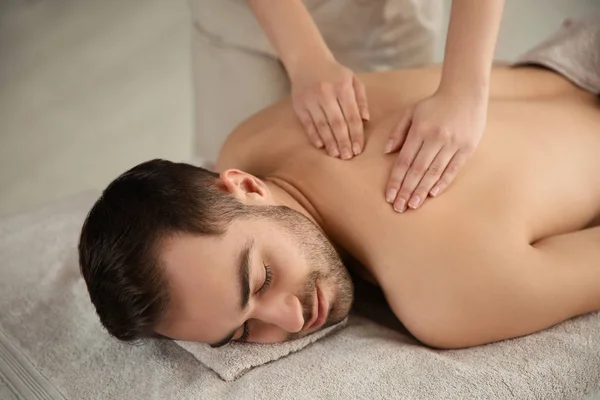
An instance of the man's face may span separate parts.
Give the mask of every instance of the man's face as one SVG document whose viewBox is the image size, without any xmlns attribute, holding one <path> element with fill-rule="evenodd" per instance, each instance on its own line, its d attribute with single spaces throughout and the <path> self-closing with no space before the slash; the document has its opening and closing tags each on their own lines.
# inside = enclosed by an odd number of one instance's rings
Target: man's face
<svg viewBox="0 0 600 400">
<path fill-rule="evenodd" d="M 207 237 L 184 234 L 173 235 L 162 242 L 160 257 L 164 263 L 172 301 L 165 318 L 156 330 L 160 334 L 179 340 L 203 342 L 218 346 L 229 340 L 269 343 L 286 341 L 304 336 L 337 323 L 347 316 L 353 299 L 353 288 L 350 276 L 330 243 L 311 221 L 301 214 L 286 207 L 268 207 L 272 214 L 239 218 L 232 223 L 224 235 Z"/>
</svg>

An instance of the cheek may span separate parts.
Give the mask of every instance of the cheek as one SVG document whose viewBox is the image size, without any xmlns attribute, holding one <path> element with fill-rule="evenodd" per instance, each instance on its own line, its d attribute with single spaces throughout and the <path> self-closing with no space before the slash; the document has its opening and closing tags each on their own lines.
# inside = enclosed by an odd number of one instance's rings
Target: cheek
<svg viewBox="0 0 600 400">
<path fill-rule="evenodd" d="M 275 242 L 271 252 L 271 256 L 269 261 L 275 273 L 279 272 L 283 276 L 280 276 L 282 282 L 288 282 L 294 284 L 305 280 L 311 271 L 306 259 L 299 246 L 288 239 Z"/>
<path fill-rule="evenodd" d="M 279 273 L 279 280 L 282 284 L 281 289 L 293 291 L 297 291 L 299 287 L 304 285 L 311 274 L 311 268 L 302 258 L 288 257 L 284 257 L 275 262 L 275 267 L 274 274 Z"/>
</svg>

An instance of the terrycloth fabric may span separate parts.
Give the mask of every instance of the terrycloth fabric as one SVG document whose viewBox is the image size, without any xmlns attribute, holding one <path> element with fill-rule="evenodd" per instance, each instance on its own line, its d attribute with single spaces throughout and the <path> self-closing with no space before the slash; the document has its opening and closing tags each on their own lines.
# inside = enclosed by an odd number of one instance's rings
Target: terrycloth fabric
<svg viewBox="0 0 600 400">
<path fill-rule="evenodd" d="M 78 270 L 76 246 L 81 225 L 97 194 L 88 194 L 57 203 L 36 211 L 0 220 L 0 331 L 61 394 L 68 400 L 105 399 L 145 400 L 150 399 L 259 399 L 263 400 L 310 399 L 436 399 L 457 400 L 480 399 L 526 399 L 565 400 L 587 398 L 600 390 L 600 312 L 571 320 L 543 332 L 522 338 L 461 351 L 437 351 L 421 346 L 408 336 L 361 317 L 351 316 L 345 328 L 316 342 L 302 350 L 249 371 L 233 382 L 226 382 L 181 347 L 170 341 L 151 341 L 144 345 L 132 346 L 110 338 L 100 325 Z"/>
<path fill-rule="evenodd" d="M 527 63 L 541 64 L 565 74 L 570 79 L 584 88 L 591 91 L 600 92 L 600 14 L 597 17 L 565 24 L 558 33 L 521 57 L 515 65 L 521 65 Z M 270 346 L 232 344 L 224 348 L 214 349 L 207 345 L 190 343 L 180 343 L 182 347 L 188 350 L 207 366 L 215 371 L 224 379 L 229 381 L 237 378 L 252 368 L 277 359 L 300 349 L 314 341 L 306 337 L 306 340 Z M 246 6 L 234 2 L 239 11 L 250 12 Z M 201 16 L 205 15 L 207 11 L 202 12 L 198 9 L 196 15 Z M 191 2 L 192 7 L 200 1 Z"/>
<path fill-rule="evenodd" d="M 250 370 L 233 382 L 226 382 L 187 351 L 170 341 L 151 341 L 143 346 L 133 346 L 111 339 L 100 325 L 78 270 L 76 247 L 81 223 L 98 194 L 88 194 L 53 204 L 36 211 L 0 220 L 0 338 L 8 340 L 11 347 L 37 371 L 33 375 L 42 376 L 64 399 L 182 399 L 387 399 L 391 398 L 464 400 L 473 399 L 526 399 L 564 400 L 589 398 L 600 391 L 600 313 L 594 313 L 570 320 L 537 334 L 470 349 L 453 351 L 432 350 L 418 344 L 407 335 L 357 316 L 351 316 L 346 327 L 336 334 L 325 337 L 300 351 Z M 23 374 L 7 373 L 2 351 L 6 343 L 0 345 L 0 393 L 2 397 L 19 386 L 6 379 L 23 379 Z M 27 398 L 13 393 L 5 397 Z"/>
<path fill-rule="evenodd" d="M 555 34 L 517 59 L 515 66 L 533 64 L 541 65 L 558 72 L 577 85 L 586 90 L 596 94 L 600 94 L 600 13 L 585 19 L 565 21 L 559 31 Z"/>
<path fill-rule="evenodd" d="M 347 322 L 347 318 L 338 324 L 316 332 L 306 337 L 287 342 L 272 345 L 253 343 L 243 344 L 233 342 L 221 348 L 212 348 L 207 344 L 192 342 L 176 341 L 176 343 L 191 353 L 201 362 L 209 368 L 216 372 L 220 377 L 226 381 L 232 381 L 236 379 L 253 368 L 279 359 L 302 349 L 320 339 L 344 327 Z"/>
</svg>

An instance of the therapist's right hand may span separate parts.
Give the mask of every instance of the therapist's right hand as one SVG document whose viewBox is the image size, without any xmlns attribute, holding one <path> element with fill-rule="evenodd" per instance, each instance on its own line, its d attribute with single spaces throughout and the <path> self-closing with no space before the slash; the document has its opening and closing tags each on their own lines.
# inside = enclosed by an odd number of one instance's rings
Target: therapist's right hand
<svg viewBox="0 0 600 400">
<path fill-rule="evenodd" d="M 362 152 L 364 148 L 364 139 L 363 120 L 369 121 L 369 112 L 365 87 L 353 71 L 334 60 L 329 60 L 323 63 L 309 64 L 290 77 L 292 92 L 293 108 L 312 144 L 319 149 L 325 147 L 328 154 L 333 157 L 339 157 L 347 161 Z"/>
</svg>

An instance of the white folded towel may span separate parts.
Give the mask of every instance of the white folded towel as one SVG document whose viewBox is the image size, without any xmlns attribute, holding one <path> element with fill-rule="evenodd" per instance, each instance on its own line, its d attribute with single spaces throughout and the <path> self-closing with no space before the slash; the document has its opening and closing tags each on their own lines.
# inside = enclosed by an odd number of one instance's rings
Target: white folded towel
<svg viewBox="0 0 600 400">
<path fill-rule="evenodd" d="M 347 318 L 336 325 L 323 329 L 305 337 L 290 341 L 275 344 L 243 343 L 232 342 L 222 348 L 212 348 L 209 344 L 180 341 L 174 341 L 180 346 L 195 356 L 198 360 L 218 374 L 224 381 L 233 381 L 252 369 L 259 366 L 281 358 L 300 350 L 320 339 L 344 327 L 347 322 Z"/>
</svg>

